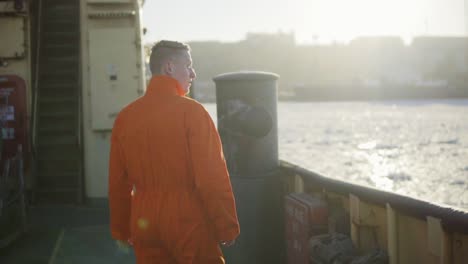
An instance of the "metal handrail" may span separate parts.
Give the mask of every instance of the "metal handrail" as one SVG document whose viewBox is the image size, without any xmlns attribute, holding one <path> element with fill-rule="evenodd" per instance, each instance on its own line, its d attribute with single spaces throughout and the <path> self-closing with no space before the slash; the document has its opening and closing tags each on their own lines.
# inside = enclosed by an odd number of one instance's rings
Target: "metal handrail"
<svg viewBox="0 0 468 264">
<path fill-rule="evenodd" d="M 352 194 L 356 195 L 361 199 L 368 202 L 384 206 L 388 203 L 392 208 L 405 214 L 425 221 L 427 216 L 432 216 L 441 220 L 444 230 L 456 232 L 464 234 L 468 234 L 468 211 L 459 210 L 455 208 L 439 205 L 415 198 L 381 190 L 374 188 L 355 184 L 341 180 L 334 179 L 324 176 L 291 163 L 285 161 L 281 161 L 280 166 L 280 170 L 288 174 L 300 176 L 303 179 L 305 186 L 318 187 L 338 193 L 347 195 Z"/>
<path fill-rule="evenodd" d="M 79 47 L 78 61 L 79 61 L 77 68 L 78 66 L 78 88 L 77 92 L 78 102 L 78 116 L 77 120 L 78 124 L 78 144 L 81 149 L 82 137 L 81 133 L 82 125 L 82 89 L 80 89 L 82 84 L 82 73 L 81 69 L 82 61 L 82 46 L 80 42 Z M 80 28 L 79 32 L 80 36 L 79 41 L 81 41 L 81 27 L 78 28 Z M 78 21 L 77 20 L 79 26 L 80 24 L 80 16 L 77 17 Z"/>
<path fill-rule="evenodd" d="M 34 157 L 36 152 L 36 141 L 37 119 L 38 92 L 39 78 L 39 64 L 40 56 L 41 38 L 42 16 L 42 0 L 38 0 L 38 14 L 37 23 L 36 48 L 35 74 L 34 87 L 33 96 L 32 119 L 32 144 L 31 142 L 32 149 L 31 151 Z"/>
<path fill-rule="evenodd" d="M 79 150 L 80 155 L 79 160 L 80 161 L 79 168 L 80 170 L 78 174 L 78 202 L 81 203 L 83 202 L 83 195 L 82 191 L 83 183 L 83 156 L 84 158 L 83 149 L 82 139 L 83 127 L 83 123 L 82 116 L 83 118 L 82 109 L 83 111 L 82 102 L 82 91 L 83 93 L 82 84 L 82 46 L 80 42 L 79 46 L 78 63 L 78 79 L 77 96 L 78 100 L 77 131 L 77 142 Z M 80 26 L 81 13 L 77 18 L 78 25 Z M 79 41 L 81 41 L 81 27 L 79 26 L 79 32 L 80 36 Z M 78 1 L 78 5 L 81 3 Z"/>
</svg>

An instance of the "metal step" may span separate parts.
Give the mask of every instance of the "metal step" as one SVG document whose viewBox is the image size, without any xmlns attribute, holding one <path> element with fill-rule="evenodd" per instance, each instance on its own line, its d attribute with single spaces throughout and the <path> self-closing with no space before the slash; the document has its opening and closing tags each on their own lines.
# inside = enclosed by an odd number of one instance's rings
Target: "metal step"
<svg viewBox="0 0 468 264">
<path fill-rule="evenodd" d="M 59 124 L 63 125 L 65 127 L 69 127 L 76 126 L 77 124 L 77 118 L 78 118 L 75 114 L 69 113 L 63 114 L 57 114 L 39 113 L 37 126 L 38 131 L 36 131 L 36 135 L 37 137 L 39 129 L 44 128 L 56 127 L 58 123 Z"/>
<path fill-rule="evenodd" d="M 64 31 L 66 32 L 44 32 L 42 38 L 43 43 L 59 44 L 62 43 L 77 43 L 79 42 L 79 38 L 80 36 L 76 33 L 78 32 L 68 32 Z"/>
<path fill-rule="evenodd" d="M 43 88 L 42 90 L 48 90 L 53 91 L 55 92 L 57 90 L 70 90 L 77 91 L 78 89 L 78 85 L 79 84 L 75 83 L 60 81 L 51 81 L 47 82 L 44 82 L 39 86 Z"/>
<path fill-rule="evenodd" d="M 41 139 L 42 140 L 46 139 L 50 137 L 57 137 L 55 138 L 74 136 L 75 138 L 78 134 L 77 130 L 75 129 L 75 125 L 67 127 L 64 126 L 60 127 L 47 127 L 46 129 L 42 127 L 38 128 L 37 139 Z M 75 141 L 71 141 L 72 144 Z"/>
<path fill-rule="evenodd" d="M 39 100 L 40 103 L 73 103 L 77 102 L 77 98 L 73 96 L 58 96 L 52 97 L 54 96 L 42 96 Z"/>
<path fill-rule="evenodd" d="M 76 96 L 66 95 L 49 95 L 47 96 L 42 94 L 38 100 L 39 106 L 43 112 L 44 111 L 49 112 L 48 108 L 53 107 L 58 109 L 55 111 L 59 111 L 62 109 L 69 109 L 75 111 L 75 109 L 78 105 L 78 99 Z M 45 108 L 42 107 L 44 106 Z"/>
<path fill-rule="evenodd" d="M 50 204 L 75 204 L 80 203 L 83 201 L 78 201 L 77 197 L 82 197 L 80 187 L 71 188 L 73 187 L 50 187 L 36 186 L 33 195 L 33 199 L 35 203 Z"/>
<path fill-rule="evenodd" d="M 59 131 L 61 130 L 49 131 L 46 132 L 42 131 L 37 134 L 35 139 L 36 145 L 36 149 L 44 151 L 44 149 L 49 149 L 44 153 L 39 154 L 42 155 L 43 154 L 47 156 L 49 152 L 50 153 L 55 153 L 54 149 L 63 149 L 66 151 L 78 151 L 78 143 L 77 130 L 73 131 L 71 130 L 67 130 Z M 69 156 L 64 154 L 63 157 L 65 158 Z M 42 159 L 42 157 L 36 157 L 36 159 Z M 79 158 L 76 155 L 72 157 Z"/>
<path fill-rule="evenodd" d="M 67 145 L 71 144 L 75 144 L 77 143 L 77 139 L 76 132 L 72 134 L 62 134 L 58 135 L 50 134 L 38 134 L 37 138 L 36 138 L 38 146 L 51 145 L 62 145 L 66 144 Z M 36 157 L 41 160 L 42 156 L 42 154 L 41 157 Z"/>
<path fill-rule="evenodd" d="M 35 184 L 40 189 L 49 188 L 54 187 L 54 189 L 70 188 L 76 189 L 78 185 L 77 178 L 78 180 L 78 173 L 76 172 L 60 172 L 62 173 L 54 172 L 56 173 L 43 174 L 39 174 L 37 178 L 38 179 Z"/>
<path fill-rule="evenodd" d="M 72 4 L 71 2 L 63 1 L 58 1 L 54 2 L 49 2 L 45 11 L 45 13 L 54 13 L 54 14 L 58 12 L 72 12 L 75 14 L 77 14 L 76 10 L 77 8 L 76 4 Z"/>
<path fill-rule="evenodd" d="M 56 191 L 54 189 L 46 188 L 38 188 L 34 191 L 32 200 L 36 203 L 47 204 L 71 204 L 82 203 L 78 197 L 82 197 L 82 195 L 78 193 L 78 188 L 73 190 L 63 189 Z"/>
<path fill-rule="evenodd" d="M 38 148 L 38 152 L 42 153 L 41 154 L 41 158 L 43 161 L 44 159 L 53 160 L 54 158 L 55 157 L 60 156 L 64 158 L 69 160 L 72 159 L 79 159 L 81 154 L 74 141 L 73 143 L 69 144 L 55 145 L 43 145 Z M 44 158 L 42 158 L 43 155 Z"/>
<path fill-rule="evenodd" d="M 43 122 L 37 125 L 37 133 L 42 133 L 52 131 L 60 131 L 67 132 L 71 130 L 77 132 L 77 125 L 75 120 L 74 119 L 71 119 L 67 120 L 62 120 L 62 122 L 45 122 L 48 120 L 42 120 Z"/>
<path fill-rule="evenodd" d="M 39 76 L 41 78 L 60 78 L 59 81 L 62 78 L 65 78 L 74 77 L 78 75 L 77 70 L 73 69 L 65 68 L 56 68 L 46 67 L 40 71 Z"/>
<path fill-rule="evenodd" d="M 38 169 L 37 175 L 41 175 L 48 174 L 63 172 L 77 171 L 78 173 L 81 163 L 77 160 L 64 157 L 50 158 L 46 157 L 39 159 L 39 157 L 38 156 L 37 163 L 37 171 Z"/>
<path fill-rule="evenodd" d="M 67 118 L 76 116 L 76 113 L 72 112 L 42 112 L 38 115 L 41 117 L 61 118 Z"/>
<path fill-rule="evenodd" d="M 44 60 L 57 59 L 56 63 L 76 63 L 78 60 L 79 49 L 74 45 L 58 43 L 53 44 L 51 43 L 44 45 L 41 49 L 41 54 L 40 61 Z M 71 58 L 73 59 L 65 60 L 59 60 L 63 58 Z M 53 62 L 45 62 L 48 63 L 55 63 Z"/>
<path fill-rule="evenodd" d="M 48 187 L 50 188 L 43 187 L 45 188 L 38 188 L 37 187 L 36 192 L 41 193 L 57 193 L 72 192 L 76 192 L 77 190 L 77 188 L 75 187 L 71 187 L 53 188 Z"/>
<path fill-rule="evenodd" d="M 59 117 L 62 115 L 75 115 L 75 114 L 78 110 L 78 105 L 76 101 L 72 104 L 62 102 L 60 103 L 39 103 L 38 107 L 38 111 L 42 113 L 41 117 L 51 117 L 52 114 L 55 117 Z"/>
<path fill-rule="evenodd" d="M 75 62 L 75 63 L 79 61 L 79 59 L 78 55 L 68 54 L 69 55 L 57 56 L 48 56 L 40 60 L 42 61 L 39 61 L 43 64 L 50 65 L 56 65 L 60 63 L 71 63 Z M 51 44 L 52 47 L 55 46 L 59 45 L 57 44 Z"/>
<path fill-rule="evenodd" d="M 75 28 L 79 29 L 79 21 L 75 19 L 71 19 L 68 17 L 61 18 L 53 17 L 52 16 L 51 20 L 44 20 L 43 28 L 47 28 L 45 29 L 51 28 L 57 25 L 66 25 L 70 26 L 67 28 Z"/>
<path fill-rule="evenodd" d="M 60 124 L 55 127 L 53 126 L 46 127 L 42 127 L 38 128 L 38 133 L 41 134 L 45 133 L 50 134 L 54 134 L 63 133 L 61 134 L 68 133 L 76 133 L 77 130 L 76 125 L 70 126 L 71 127 L 61 126 Z"/>
<path fill-rule="evenodd" d="M 47 116 L 38 117 L 38 123 L 36 129 L 47 128 L 56 126 L 56 124 L 62 124 L 62 125 L 67 127 L 76 126 L 77 120 L 77 116 L 49 116 L 45 115 Z M 39 131 L 36 131 L 36 136 L 38 132 Z"/>
<path fill-rule="evenodd" d="M 73 70 L 78 73 L 77 67 L 79 60 L 78 61 L 78 56 L 71 56 L 68 54 L 64 55 L 55 53 L 56 54 L 51 54 L 39 59 L 41 64 L 43 67 L 39 69 L 39 73 L 45 73 L 57 70 L 58 69 L 64 69 Z"/>
<path fill-rule="evenodd" d="M 40 96 L 67 95 L 72 95 L 76 96 L 78 93 L 78 87 L 77 83 L 65 82 L 67 81 L 65 81 L 50 80 L 46 82 L 44 81 L 40 83 L 39 82 L 39 86 Z"/>
<path fill-rule="evenodd" d="M 43 14 L 44 21 L 52 21 L 56 19 L 60 19 L 67 18 L 71 20 L 72 21 L 78 19 L 79 15 L 77 13 L 77 7 L 68 5 L 52 5 L 47 7 Z"/>
<path fill-rule="evenodd" d="M 77 83 L 79 78 L 77 73 L 67 73 L 61 72 L 63 73 L 58 72 L 56 73 L 50 72 L 46 72 L 48 73 L 41 73 L 39 76 L 39 82 L 51 83 L 56 82 L 63 82 L 68 80 L 69 81 L 73 83 Z"/>
<path fill-rule="evenodd" d="M 42 0 L 44 4 L 45 7 L 57 5 L 72 5 L 78 7 L 79 5 L 79 1 L 75 0 Z"/>
</svg>

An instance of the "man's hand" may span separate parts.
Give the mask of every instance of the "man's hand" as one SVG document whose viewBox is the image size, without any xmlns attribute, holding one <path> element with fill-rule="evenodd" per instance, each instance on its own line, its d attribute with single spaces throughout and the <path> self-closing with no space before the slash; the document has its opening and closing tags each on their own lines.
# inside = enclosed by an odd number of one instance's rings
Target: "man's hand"
<svg viewBox="0 0 468 264">
<path fill-rule="evenodd" d="M 116 244 L 119 250 L 124 253 L 128 254 L 130 250 L 131 246 L 128 242 L 120 240 L 116 240 Z"/>
<path fill-rule="evenodd" d="M 224 247 L 229 247 L 235 244 L 235 240 L 230 240 L 232 241 L 221 241 L 220 244 Z"/>
</svg>

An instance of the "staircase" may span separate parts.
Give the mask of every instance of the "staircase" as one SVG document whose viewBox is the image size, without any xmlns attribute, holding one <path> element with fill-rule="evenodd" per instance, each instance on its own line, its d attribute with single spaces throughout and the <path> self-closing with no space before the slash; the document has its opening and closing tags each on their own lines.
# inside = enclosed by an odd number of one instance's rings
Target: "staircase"
<svg viewBox="0 0 468 264">
<path fill-rule="evenodd" d="M 79 0 L 41 0 L 42 4 L 40 20 L 40 29 L 38 57 L 37 89 L 35 93 L 35 107 L 33 132 L 35 137 L 34 143 L 35 153 L 35 183 L 33 195 L 33 199 L 37 202 L 70 203 L 81 203 L 83 198 L 81 123 L 81 106 L 80 53 Z"/>
</svg>

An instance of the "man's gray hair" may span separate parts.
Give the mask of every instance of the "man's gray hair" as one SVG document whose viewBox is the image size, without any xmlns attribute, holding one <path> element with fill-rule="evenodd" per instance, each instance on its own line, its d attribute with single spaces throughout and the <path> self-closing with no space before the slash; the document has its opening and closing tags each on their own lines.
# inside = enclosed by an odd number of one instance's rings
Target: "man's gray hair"
<svg viewBox="0 0 468 264">
<path fill-rule="evenodd" d="M 182 51 L 190 51 L 189 45 L 181 42 L 165 40 L 161 40 L 155 44 L 152 48 L 149 64 L 151 72 L 154 75 L 160 73 L 160 71 L 165 62 Z"/>
</svg>

